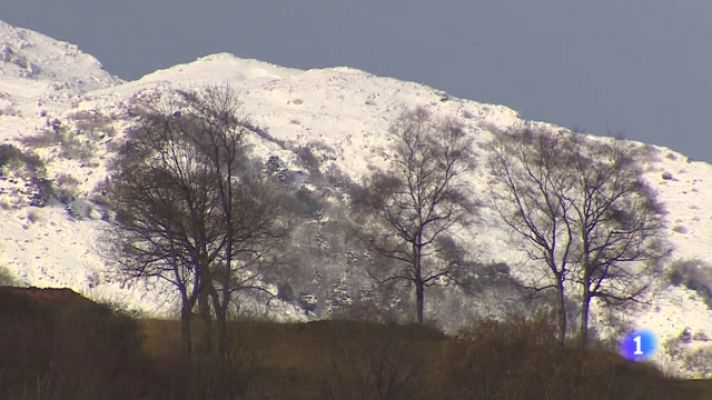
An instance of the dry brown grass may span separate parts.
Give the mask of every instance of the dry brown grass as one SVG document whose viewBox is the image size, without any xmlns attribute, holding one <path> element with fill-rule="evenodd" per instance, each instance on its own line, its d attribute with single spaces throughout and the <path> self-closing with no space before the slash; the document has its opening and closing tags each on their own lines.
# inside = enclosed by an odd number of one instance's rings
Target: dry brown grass
<svg viewBox="0 0 712 400">
<path fill-rule="evenodd" d="M 650 364 L 636 364 L 627 361 L 615 353 L 601 349 L 581 350 L 575 345 L 561 347 L 555 339 L 555 327 L 545 319 L 529 320 L 520 319 L 506 322 L 484 321 L 461 335 L 459 339 L 448 342 L 440 360 L 439 375 L 433 384 L 446 394 L 442 399 L 505 400 L 553 400 L 562 399 L 592 400 L 623 399 L 628 400 L 661 399 L 694 399 L 690 393 L 683 392 L 676 381 L 666 378 Z"/>
<path fill-rule="evenodd" d="M 233 323 L 233 348 L 229 358 L 197 357 L 187 358 L 181 354 L 180 326 L 177 321 L 153 320 L 133 320 L 84 299 L 74 293 L 46 291 L 18 293 L 0 288 L 0 399 L 45 400 L 120 399 L 124 400 L 335 399 L 357 400 L 376 399 L 397 399 L 582 400 L 703 399 L 704 382 L 683 383 L 668 379 L 650 365 L 630 363 L 605 350 L 580 351 L 574 347 L 561 348 L 555 341 L 552 328 L 546 320 L 483 321 L 453 338 L 427 327 L 348 321 L 328 321 L 286 324 L 263 321 L 239 321 Z"/>
<path fill-rule="evenodd" d="M 5 399 L 128 399 L 141 399 L 148 395 L 149 376 L 145 361 L 139 347 L 139 339 L 135 334 L 134 321 L 127 317 L 115 314 L 109 308 L 91 302 L 68 290 L 0 288 L 0 379 L 0 398 Z"/>
</svg>

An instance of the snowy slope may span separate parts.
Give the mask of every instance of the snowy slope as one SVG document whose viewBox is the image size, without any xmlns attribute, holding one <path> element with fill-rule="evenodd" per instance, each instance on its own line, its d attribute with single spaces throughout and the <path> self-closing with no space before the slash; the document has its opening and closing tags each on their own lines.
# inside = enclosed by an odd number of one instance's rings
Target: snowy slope
<svg viewBox="0 0 712 400">
<path fill-rule="evenodd" d="M 229 54 L 216 54 L 149 74 L 134 82 L 123 82 L 103 70 L 99 62 L 70 45 L 34 32 L 9 26 L 0 21 L 0 141 L 24 147 L 20 139 L 48 131 L 54 119 L 91 151 L 82 157 L 66 156 L 54 145 L 35 149 L 47 165 L 48 176 L 56 180 L 62 173 L 75 177 L 77 197 L 72 215 L 59 206 L 38 208 L 29 206 L 28 196 L 31 190 L 21 176 L 0 178 L 0 217 L 3 222 L 0 262 L 20 284 L 57 287 L 66 286 L 95 298 L 117 301 L 143 311 L 165 313 L 172 310 L 167 296 L 146 291 L 143 286 L 125 287 L 104 266 L 104 261 L 97 251 L 97 239 L 104 224 L 101 207 L 85 201 L 95 195 L 95 185 L 107 175 L 106 164 L 129 119 L 124 110 L 134 96 L 156 89 L 183 88 L 229 84 L 241 99 L 245 114 L 272 137 L 251 137 L 253 154 L 263 159 L 276 154 L 293 169 L 302 169 L 294 150 L 308 145 L 322 161 L 319 169 L 323 172 L 335 167 L 356 181 L 374 168 L 385 168 L 388 142 L 384 137 L 391 120 L 405 107 L 424 106 L 439 115 L 456 118 L 464 124 L 480 160 L 487 158 L 483 147 L 497 131 L 526 123 L 510 108 L 449 97 L 446 93 L 420 84 L 381 77 L 347 67 L 307 70 L 286 68 L 254 60 L 240 59 Z M 700 259 L 712 264 L 712 210 L 706 205 L 712 196 L 712 164 L 688 161 L 685 156 L 660 147 L 634 143 L 647 151 L 643 163 L 649 181 L 668 210 L 668 233 L 674 249 L 673 260 Z M 632 326 L 653 328 L 664 341 L 677 337 L 685 328 L 712 336 L 712 312 L 697 293 L 680 286 L 670 286 L 648 307 L 626 317 Z M 491 210 L 484 209 L 479 223 L 460 236 L 477 244 L 481 260 L 516 263 L 523 255 L 511 251 L 506 232 L 501 229 Z M 487 173 L 483 167 L 470 175 L 472 194 L 483 192 L 487 184 Z M 672 371 L 683 373 L 682 358 L 662 355 L 656 360 Z M 702 342 L 693 342 L 689 347 L 706 345 Z"/>
<path fill-rule="evenodd" d="M 12 26 L 0 21 L 0 83 L 0 91 L 6 99 L 14 97 L 17 101 L 14 112 L 30 116 L 33 106 L 40 110 L 46 103 L 58 103 L 63 106 L 78 100 L 79 96 L 88 91 L 113 86 L 123 81 L 103 70 L 101 63 L 93 57 L 80 51 L 76 45 L 58 41 L 36 32 Z"/>
</svg>

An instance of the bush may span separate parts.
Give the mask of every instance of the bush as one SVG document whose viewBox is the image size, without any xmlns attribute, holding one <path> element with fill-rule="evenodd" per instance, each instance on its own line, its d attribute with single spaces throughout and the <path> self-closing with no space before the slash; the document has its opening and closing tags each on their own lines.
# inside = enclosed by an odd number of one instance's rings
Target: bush
<svg viewBox="0 0 712 400">
<path fill-rule="evenodd" d="M 329 368 L 324 373 L 325 378 L 324 387 L 325 397 L 329 399 L 418 399 L 423 393 L 431 360 L 444 336 L 436 330 L 416 325 L 405 326 L 347 321 L 331 321 L 326 323 L 328 335 L 324 349 L 330 356 Z"/>
<path fill-rule="evenodd" d="M 438 392 L 441 399 L 511 399 L 552 400 L 624 399 L 628 400 L 645 399 L 686 399 L 688 395 L 680 393 L 677 385 L 648 364 L 636 364 L 626 361 L 616 354 L 602 349 L 595 349 L 583 351 L 576 347 L 562 347 L 556 341 L 555 325 L 544 318 L 516 319 L 505 322 L 485 321 L 462 333 L 459 340 L 447 344 L 439 364 L 432 369 L 436 372 L 434 384 L 428 386 L 434 391 L 427 398 L 436 398 Z"/>
<path fill-rule="evenodd" d="M 320 162 L 314 154 L 310 147 L 304 146 L 296 149 L 295 153 L 299 158 L 301 163 L 304 167 L 313 177 L 321 174 L 319 169 L 320 167 Z"/>
<path fill-rule="evenodd" d="M 685 234 L 688 233 L 688 229 L 684 226 L 680 225 L 676 225 L 673 229 L 673 231 L 681 234 Z"/>
<path fill-rule="evenodd" d="M 270 175 L 274 175 L 281 171 L 285 169 L 284 163 L 282 161 L 279 157 L 275 155 L 271 155 L 265 163 L 266 172 Z"/>
<path fill-rule="evenodd" d="M 326 169 L 326 178 L 329 183 L 337 189 L 342 190 L 348 193 L 358 190 L 359 185 L 357 183 L 350 179 L 350 177 L 342 172 L 336 164 L 330 164 Z"/>
<path fill-rule="evenodd" d="M 68 120 L 73 121 L 76 132 L 80 134 L 88 136 L 91 140 L 100 140 L 107 136 L 111 137 L 116 133 L 112 125 L 112 120 L 107 116 L 100 113 L 95 110 L 81 110 L 75 112 L 72 114 L 67 116 Z"/>
<path fill-rule="evenodd" d="M 68 138 L 61 143 L 60 156 L 67 159 L 76 159 L 84 161 L 88 161 L 92 156 L 94 152 L 94 148 L 88 140 L 86 140 L 83 142 L 75 137 L 71 137 L 73 138 Z"/>
<path fill-rule="evenodd" d="M 14 160 L 22 159 L 22 152 L 18 148 L 11 144 L 0 144 L 0 166 L 3 166 Z"/>
<path fill-rule="evenodd" d="M 14 279 L 10 273 L 5 267 L 1 266 L 0 267 L 0 286 L 12 286 L 16 284 L 15 280 Z"/>
<path fill-rule="evenodd" d="M 29 222 L 34 223 L 38 221 L 39 219 L 39 217 L 36 212 L 32 211 L 31 211 L 27 213 L 27 218 Z"/>
<path fill-rule="evenodd" d="M 305 187 L 303 186 L 295 192 L 282 195 L 282 206 L 289 212 L 303 218 L 315 219 L 323 215 L 325 206 L 319 196 Z"/>
<path fill-rule="evenodd" d="M 65 173 L 56 173 L 54 181 L 54 193 L 58 200 L 62 203 L 66 205 L 70 203 L 76 199 L 79 182 L 77 179 L 70 175 Z"/>
<path fill-rule="evenodd" d="M 0 144 L 0 169 L 5 170 L 11 170 L 21 177 L 25 177 L 29 179 L 43 177 L 45 172 L 45 167 L 43 162 L 37 155 L 30 151 L 23 151 L 11 144 Z"/>
<path fill-rule="evenodd" d="M 20 139 L 21 143 L 28 147 L 35 148 L 44 148 L 54 146 L 59 146 L 59 153 L 61 157 L 68 159 L 78 159 L 83 161 L 87 161 L 94 155 L 94 148 L 89 140 L 80 141 L 76 133 L 70 132 L 60 126 L 51 130 L 47 129 L 33 136 L 27 136 Z"/>
<path fill-rule="evenodd" d="M 689 289 L 694 291 L 703 298 L 709 307 L 712 308 L 712 267 L 707 262 L 697 259 L 691 259 L 689 260 L 679 260 L 673 263 L 671 267 L 671 271 L 669 277 L 671 283 L 677 286 L 683 285 Z"/>
<path fill-rule="evenodd" d="M 242 374 L 242 370 L 233 357 L 225 359 L 214 356 L 202 356 L 188 357 L 179 353 L 170 360 L 172 365 L 161 365 L 160 370 L 158 390 L 160 394 L 155 399 L 183 399 L 187 400 L 198 399 L 204 399 L 225 400 L 240 399 L 246 388 L 246 384 Z"/>
<path fill-rule="evenodd" d="M 40 132 L 34 135 L 29 136 L 25 136 L 20 138 L 20 142 L 24 145 L 28 147 L 35 148 L 44 148 L 59 144 L 62 142 L 63 138 L 59 131 L 51 130 L 47 129 Z"/>
</svg>

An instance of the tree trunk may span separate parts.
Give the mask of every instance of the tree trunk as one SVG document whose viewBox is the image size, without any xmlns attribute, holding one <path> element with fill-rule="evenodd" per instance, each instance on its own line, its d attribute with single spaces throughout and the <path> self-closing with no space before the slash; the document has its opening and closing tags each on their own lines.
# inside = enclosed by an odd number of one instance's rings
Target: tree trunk
<svg viewBox="0 0 712 400">
<path fill-rule="evenodd" d="M 581 346 L 584 350 L 587 346 L 588 338 L 589 321 L 591 294 L 587 283 L 584 283 L 583 298 L 581 314 L 581 320 L 579 336 L 580 336 Z"/>
<path fill-rule="evenodd" d="M 227 322 L 227 318 L 222 314 L 218 319 L 218 351 L 220 356 L 226 360 L 229 356 L 229 334 Z"/>
<path fill-rule="evenodd" d="M 204 279 L 201 281 L 198 298 L 198 310 L 201 324 L 200 339 L 201 351 L 204 355 L 211 354 L 213 351 L 212 340 L 213 342 L 212 323 L 212 319 L 210 305 L 210 298 L 209 287 L 207 283 L 208 279 Z"/>
<path fill-rule="evenodd" d="M 223 358 L 228 358 L 229 345 L 228 318 L 227 313 L 230 300 L 230 296 L 229 287 L 227 291 L 223 287 L 223 298 L 221 299 L 217 290 L 213 287 L 211 287 L 211 296 L 213 301 L 213 305 L 217 322 L 218 334 L 217 341 L 218 339 L 217 346 L 218 355 Z"/>
<path fill-rule="evenodd" d="M 566 340 L 567 326 L 567 318 L 565 297 L 565 293 L 564 289 L 563 282 L 559 281 L 557 285 L 558 304 L 559 336 L 559 341 L 561 346 L 565 345 Z"/>
<path fill-rule="evenodd" d="M 183 348 L 185 356 L 191 356 L 192 352 L 192 340 L 191 317 L 191 311 L 188 304 L 184 301 L 181 307 L 181 331 Z"/>
<path fill-rule="evenodd" d="M 417 324 L 423 324 L 424 320 L 424 284 L 422 279 L 416 279 L 415 285 L 416 287 L 416 300 Z"/>
<path fill-rule="evenodd" d="M 422 276 L 421 255 L 421 250 L 417 245 L 413 245 L 414 259 L 414 281 L 416 293 L 416 316 L 418 324 L 423 324 L 424 320 L 424 281 Z"/>
</svg>

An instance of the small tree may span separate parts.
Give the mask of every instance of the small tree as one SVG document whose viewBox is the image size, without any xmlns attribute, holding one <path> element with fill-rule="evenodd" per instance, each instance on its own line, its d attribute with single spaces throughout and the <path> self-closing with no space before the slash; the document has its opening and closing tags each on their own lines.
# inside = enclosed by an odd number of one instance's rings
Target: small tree
<svg viewBox="0 0 712 400">
<path fill-rule="evenodd" d="M 393 141 L 392 148 L 391 169 L 386 172 L 376 172 L 366 179 L 364 196 L 354 203 L 365 206 L 368 216 L 363 222 L 361 237 L 382 256 L 396 262 L 396 269 L 372 273 L 382 281 L 401 280 L 412 283 L 415 289 L 416 317 L 419 323 L 423 323 L 424 297 L 425 288 L 436 283 L 437 279 L 449 277 L 459 265 L 444 255 L 440 248 L 440 240 L 452 233 L 453 228 L 466 226 L 471 222 L 474 207 L 464 192 L 461 179 L 463 174 L 473 167 L 470 143 L 462 127 L 452 120 L 437 120 L 422 107 L 401 114 L 390 128 L 390 137 Z"/>
</svg>

